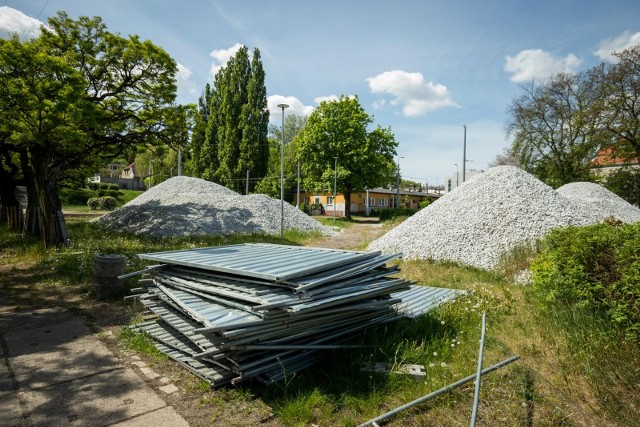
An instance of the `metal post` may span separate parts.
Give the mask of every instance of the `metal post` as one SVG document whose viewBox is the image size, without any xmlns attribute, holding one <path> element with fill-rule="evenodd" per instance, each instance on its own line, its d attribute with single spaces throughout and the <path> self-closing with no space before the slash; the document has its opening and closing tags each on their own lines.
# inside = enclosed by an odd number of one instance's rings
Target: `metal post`
<svg viewBox="0 0 640 427">
<path fill-rule="evenodd" d="M 277 107 L 282 109 L 282 132 L 281 155 L 281 177 L 280 181 L 281 197 L 281 218 L 280 237 L 282 238 L 284 235 L 284 146 L 285 142 L 284 127 L 284 121 L 285 117 L 284 110 L 290 106 L 284 103 L 282 104 L 278 104 Z"/>
<path fill-rule="evenodd" d="M 296 208 L 299 208 L 300 206 L 300 163 L 298 160 L 297 165 L 297 191 L 296 204 Z"/>
<path fill-rule="evenodd" d="M 367 187 L 366 192 L 366 216 L 368 217 L 370 214 L 370 203 L 369 194 L 369 190 Z"/>
<path fill-rule="evenodd" d="M 486 312 L 483 312 L 482 319 L 482 325 L 481 340 L 478 359 L 478 366 L 477 370 L 475 387 L 474 398 L 474 403 L 472 413 L 471 423 L 470 426 L 475 427 L 476 423 L 477 413 L 479 398 L 481 379 L 482 370 L 483 352 L 485 340 L 486 320 Z"/>
<path fill-rule="evenodd" d="M 418 404 L 432 399 L 467 383 L 476 378 L 476 373 L 469 376 L 429 394 L 415 400 L 377 417 L 361 424 L 357 427 L 362 427 L 370 425 L 377 425 L 378 422 L 386 419 L 402 411 L 410 408 Z M 483 370 L 480 374 L 484 375 L 511 363 L 519 359 L 521 356 L 515 355 L 507 359 Z"/>
<path fill-rule="evenodd" d="M 149 163 L 149 189 L 152 188 L 152 178 L 153 174 L 152 165 L 152 158 L 150 158 Z"/>
<path fill-rule="evenodd" d="M 178 153 L 178 168 L 177 175 L 180 176 L 182 175 L 182 150 L 181 146 L 179 146 Z"/>
<path fill-rule="evenodd" d="M 466 177 L 466 136 L 467 126 L 465 123 L 464 128 L 464 138 L 463 153 L 463 157 L 462 178 L 462 180 L 464 184 Z"/>
<path fill-rule="evenodd" d="M 399 190 L 400 182 L 400 167 L 399 160 L 404 157 L 397 156 L 397 177 L 396 188 L 397 186 L 396 195 L 396 206 L 394 207 L 399 208 L 400 206 L 400 188 Z"/>
<path fill-rule="evenodd" d="M 246 183 L 245 194 L 248 195 L 249 189 L 249 170 L 247 170 L 246 177 Z"/>
<path fill-rule="evenodd" d="M 336 212 L 337 192 L 337 161 L 338 157 L 334 157 L 334 188 L 333 203 L 334 219 L 334 223 L 336 220 Z"/>
</svg>

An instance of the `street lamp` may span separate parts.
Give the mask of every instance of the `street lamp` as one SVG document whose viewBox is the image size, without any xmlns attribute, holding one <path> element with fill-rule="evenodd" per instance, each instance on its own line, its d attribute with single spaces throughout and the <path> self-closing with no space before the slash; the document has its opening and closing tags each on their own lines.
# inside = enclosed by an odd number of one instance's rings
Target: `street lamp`
<svg viewBox="0 0 640 427">
<path fill-rule="evenodd" d="M 334 220 L 334 224 L 336 220 L 336 216 L 337 186 L 337 161 L 338 157 L 334 157 L 334 191 L 333 202 Z"/>
<path fill-rule="evenodd" d="M 457 163 L 453 164 L 456 166 L 456 187 L 460 186 L 459 185 L 459 172 L 458 165 Z"/>
<path fill-rule="evenodd" d="M 463 155 L 463 165 L 462 170 L 463 168 L 462 175 L 462 180 L 464 184 L 466 177 L 466 136 L 467 126 L 465 123 L 464 128 L 464 136 Z"/>
<path fill-rule="evenodd" d="M 281 218 L 280 237 L 282 238 L 284 234 L 284 172 L 284 146 L 285 142 L 284 127 L 284 121 L 285 117 L 284 110 L 290 106 L 284 103 L 282 104 L 278 104 L 277 107 L 282 109 L 282 132 L 281 155 L 281 178 L 280 182 L 281 192 Z"/>
<path fill-rule="evenodd" d="M 400 167 L 399 160 L 404 158 L 406 157 L 401 156 L 397 156 L 397 181 L 396 185 L 397 189 L 396 200 L 396 208 L 400 208 L 400 193 L 399 189 L 400 183 Z"/>
</svg>

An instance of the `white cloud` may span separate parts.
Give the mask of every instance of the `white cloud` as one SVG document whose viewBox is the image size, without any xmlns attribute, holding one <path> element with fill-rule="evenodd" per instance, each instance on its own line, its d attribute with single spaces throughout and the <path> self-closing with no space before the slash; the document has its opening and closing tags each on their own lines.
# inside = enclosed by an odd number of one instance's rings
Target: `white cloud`
<svg viewBox="0 0 640 427">
<path fill-rule="evenodd" d="M 212 79 L 214 78 L 216 73 L 228 62 L 230 58 L 236 54 L 237 52 L 243 45 L 237 42 L 236 44 L 227 49 L 214 50 L 210 52 L 210 56 L 215 60 L 211 65 L 210 72 Z"/>
<path fill-rule="evenodd" d="M 192 70 L 186 66 L 178 62 L 177 65 L 177 70 L 176 77 L 179 91 L 185 92 L 191 95 L 197 94 L 196 84 L 190 79 L 193 74 Z"/>
<path fill-rule="evenodd" d="M 304 105 L 300 100 L 292 96 L 272 95 L 267 98 L 268 109 L 270 110 L 270 120 L 274 122 L 281 121 L 282 109 L 277 107 L 277 105 L 282 104 L 290 105 L 285 110 L 285 114 L 292 114 L 308 116 L 313 112 L 314 107 Z"/>
<path fill-rule="evenodd" d="M 314 102 L 317 104 L 319 104 L 324 101 L 330 102 L 338 100 L 340 98 L 336 95 L 334 94 L 330 94 L 332 95 L 318 97 L 314 98 Z"/>
<path fill-rule="evenodd" d="M 372 93 L 387 93 L 395 96 L 390 102 L 391 105 L 402 105 L 402 111 L 405 116 L 416 116 L 423 115 L 441 108 L 458 106 L 453 100 L 450 93 L 444 84 L 436 84 L 430 81 L 425 82 L 422 74 L 418 72 L 412 73 L 400 70 L 388 71 L 367 79 L 370 89 Z M 373 104 L 380 107 L 384 104 L 384 100 L 378 100 Z"/>
<path fill-rule="evenodd" d="M 20 38 L 23 39 L 27 37 L 32 38 L 38 37 L 40 33 L 40 28 L 44 23 L 36 19 L 26 15 L 20 11 L 6 6 L 0 7 L 0 37 L 4 38 L 9 37 L 12 33 L 17 33 Z"/>
<path fill-rule="evenodd" d="M 507 56 L 506 59 L 504 70 L 513 74 L 510 80 L 514 82 L 522 82 L 532 80 L 545 80 L 554 75 L 560 72 L 575 72 L 582 61 L 571 53 L 564 58 L 557 57 L 550 53 L 539 49 L 530 49 L 519 52 L 515 57 Z"/>
<path fill-rule="evenodd" d="M 193 73 L 189 68 L 178 62 L 177 65 L 177 74 L 176 76 L 178 80 L 183 81 L 188 81 Z"/>
<path fill-rule="evenodd" d="M 614 62 L 618 59 L 612 55 L 615 52 L 620 52 L 634 45 L 640 45 L 640 32 L 633 33 L 626 31 L 616 37 L 602 40 L 599 45 L 599 48 L 593 53 L 601 59 L 607 61 Z"/>
</svg>

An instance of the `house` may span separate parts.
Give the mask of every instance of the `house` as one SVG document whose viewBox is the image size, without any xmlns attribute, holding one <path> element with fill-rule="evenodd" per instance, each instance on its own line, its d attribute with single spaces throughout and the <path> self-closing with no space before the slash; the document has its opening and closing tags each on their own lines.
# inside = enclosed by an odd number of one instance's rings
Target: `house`
<svg viewBox="0 0 640 427">
<path fill-rule="evenodd" d="M 640 166 L 638 159 L 628 159 L 617 156 L 613 147 L 609 146 L 601 149 L 596 156 L 591 162 L 592 171 L 597 175 L 604 178 L 624 167 L 639 168 Z"/>
<path fill-rule="evenodd" d="M 351 193 L 351 214 L 367 214 L 372 210 L 377 210 L 397 207 L 397 197 L 399 192 L 400 200 L 400 207 L 417 209 L 420 202 L 428 199 L 432 201 L 436 200 L 441 196 L 438 194 L 406 189 L 398 191 L 393 188 L 377 188 L 359 192 Z M 305 205 L 318 208 L 322 205 L 322 213 L 331 216 L 334 214 L 334 208 L 336 216 L 345 216 L 345 199 L 343 193 L 337 193 L 335 203 L 333 199 L 333 194 L 328 193 L 312 194 L 301 190 L 300 197 Z M 313 209 L 313 214 L 320 214 L 321 209 Z"/>
<path fill-rule="evenodd" d="M 114 172 L 108 175 L 104 173 L 97 174 L 87 180 L 90 182 L 97 183 L 109 183 L 118 185 L 118 188 L 132 190 L 146 190 L 146 187 L 138 173 L 134 162 L 126 166 L 119 164 L 109 164 L 107 168 Z M 121 173 L 115 174 L 119 168 Z"/>
</svg>

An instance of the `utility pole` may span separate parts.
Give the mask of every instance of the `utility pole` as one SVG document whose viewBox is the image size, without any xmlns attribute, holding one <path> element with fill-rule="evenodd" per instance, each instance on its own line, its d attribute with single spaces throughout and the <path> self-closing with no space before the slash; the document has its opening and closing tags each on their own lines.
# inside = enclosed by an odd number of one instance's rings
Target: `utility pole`
<svg viewBox="0 0 640 427">
<path fill-rule="evenodd" d="M 284 103 L 282 104 L 278 104 L 277 107 L 282 109 L 282 132 L 281 155 L 281 175 L 280 179 L 281 201 L 281 218 L 280 237 L 283 238 L 284 234 L 284 152 L 285 136 L 284 131 L 285 115 L 284 110 L 290 106 Z"/>
<path fill-rule="evenodd" d="M 463 155 L 462 175 L 462 180 L 464 184 L 466 177 L 466 136 L 467 126 L 465 123 L 464 128 L 464 136 Z"/>
<path fill-rule="evenodd" d="M 297 165 L 297 189 L 296 208 L 298 208 L 299 210 L 300 204 L 300 163 L 298 160 Z"/>
<path fill-rule="evenodd" d="M 337 192 L 337 163 L 338 157 L 334 157 L 334 188 L 333 203 L 334 219 L 334 223 L 336 220 L 336 212 Z"/>
</svg>

